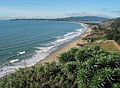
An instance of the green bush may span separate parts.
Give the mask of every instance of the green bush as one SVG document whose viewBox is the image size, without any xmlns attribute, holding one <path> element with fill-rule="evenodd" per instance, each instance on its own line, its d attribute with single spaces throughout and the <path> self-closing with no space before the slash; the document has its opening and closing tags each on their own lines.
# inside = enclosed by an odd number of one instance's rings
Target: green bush
<svg viewBox="0 0 120 88">
<path fill-rule="evenodd" d="M 93 48 L 88 48 L 84 50 L 85 53 L 83 54 L 87 54 L 86 59 L 81 58 L 81 55 L 78 54 L 78 56 L 80 63 L 78 66 L 78 70 L 79 69 L 77 72 L 78 75 L 77 76 L 78 80 L 79 88 L 112 88 L 113 85 L 117 83 L 120 84 L 120 54 L 118 53 L 109 53 L 102 50 L 98 48 L 94 47 L 95 48 L 91 47 Z M 83 52 L 84 51 L 80 51 L 79 53 Z"/>
<path fill-rule="evenodd" d="M 98 46 L 94 47 L 87 47 L 79 49 L 74 48 L 69 50 L 70 51 L 60 54 L 59 59 L 59 63 L 47 63 L 43 65 L 37 64 L 34 66 L 28 68 L 20 69 L 14 73 L 5 77 L 1 78 L 0 83 L 0 88 L 120 88 L 120 53 L 112 53 L 101 50 Z"/>
</svg>

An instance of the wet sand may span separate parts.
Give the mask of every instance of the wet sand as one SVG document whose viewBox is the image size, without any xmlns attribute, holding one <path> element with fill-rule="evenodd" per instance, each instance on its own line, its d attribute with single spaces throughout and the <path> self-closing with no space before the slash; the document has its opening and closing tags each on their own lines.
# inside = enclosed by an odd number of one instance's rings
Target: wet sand
<svg viewBox="0 0 120 88">
<path fill-rule="evenodd" d="M 71 48 L 73 48 L 77 47 L 77 43 L 84 43 L 82 42 L 82 38 L 83 38 L 88 34 L 90 33 L 91 29 L 89 28 L 87 28 L 86 32 L 83 34 L 77 39 L 67 44 L 66 44 L 61 48 L 54 52 L 44 59 L 39 62 L 40 63 L 45 64 L 43 63 L 47 63 L 50 62 L 48 63 L 54 62 L 58 62 L 58 58 L 59 54 L 63 53 L 61 52 L 66 52 L 67 51 Z"/>
</svg>

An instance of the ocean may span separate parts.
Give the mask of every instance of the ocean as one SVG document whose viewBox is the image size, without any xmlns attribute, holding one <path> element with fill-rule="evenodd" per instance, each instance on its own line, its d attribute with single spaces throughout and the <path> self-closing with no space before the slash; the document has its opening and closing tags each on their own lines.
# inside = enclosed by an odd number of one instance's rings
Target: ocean
<svg viewBox="0 0 120 88">
<path fill-rule="evenodd" d="M 76 38 L 82 34 L 86 29 L 86 27 L 82 24 L 74 23 L 70 22 L 58 21 L 20 21 L 9 21 L 5 20 L 7 21 L 0 21 L 0 77 L 1 77 L 15 71 L 16 68 L 17 70 L 20 66 L 22 68 L 34 65 L 35 64 L 39 61 L 43 59 L 53 52 L 55 52 L 59 47 L 60 46 Z"/>
</svg>

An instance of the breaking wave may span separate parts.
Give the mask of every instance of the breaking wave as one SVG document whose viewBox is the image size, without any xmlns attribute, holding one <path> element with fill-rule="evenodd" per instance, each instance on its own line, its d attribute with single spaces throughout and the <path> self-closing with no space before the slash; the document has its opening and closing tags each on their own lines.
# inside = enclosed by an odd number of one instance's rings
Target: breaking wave
<svg viewBox="0 0 120 88">
<path fill-rule="evenodd" d="M 73 32 L 66 33 L 65 35 L 61 36 L 56 36 L 56 40 L 52 42 L 47 43 L 49 44 L 44 44 L 47 46 L 43 47 L 35 47 L 36 50 L 34 55 L 30 58 L 20 61 L 18 60 L 20 59 L 15 59 L 10 61 L 10 63 L 13 64 L 9 66 L 5 66 L 0 69 L 0 77 L 2 77 L 11 73 L 15 72 L 15 70 L 19 68 L 23 68 L 27 67 L 32 66 L 41 60 L 44 59 L 53 52 L 57 50 L 58 48 L 59 50 L 59 46 L 68 42 L 69 42 L 75 38 L 80 36 L 81 35 L 87 30 L 87 26 L 86 25 L 81 23 L 81 24 L 83 28 L 79 29 L 77 29 Z M 21 55 L 26 53 L 25 51 L 21 51 L 20 53 L 19 51 L 17 55 Z"/>
</svg>

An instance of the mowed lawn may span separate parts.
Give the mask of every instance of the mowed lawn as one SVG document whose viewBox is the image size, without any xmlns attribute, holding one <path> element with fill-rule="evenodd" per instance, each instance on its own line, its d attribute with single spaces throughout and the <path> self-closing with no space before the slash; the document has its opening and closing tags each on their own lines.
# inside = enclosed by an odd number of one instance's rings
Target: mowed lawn
<svg viewBox="0 0 120 88">
<path fill-rule="evenodd" d="M 95 44 L 95 42 L 93 43 L 88 44 L 88 45 L 93 46 L 98 45 L 103 49 L 109 51 L 120 51 L 120 46 L 113 40 L 105 40 L 107 41 L 103 41 L 99 43 L 96 42 Z"/>
</svg>

